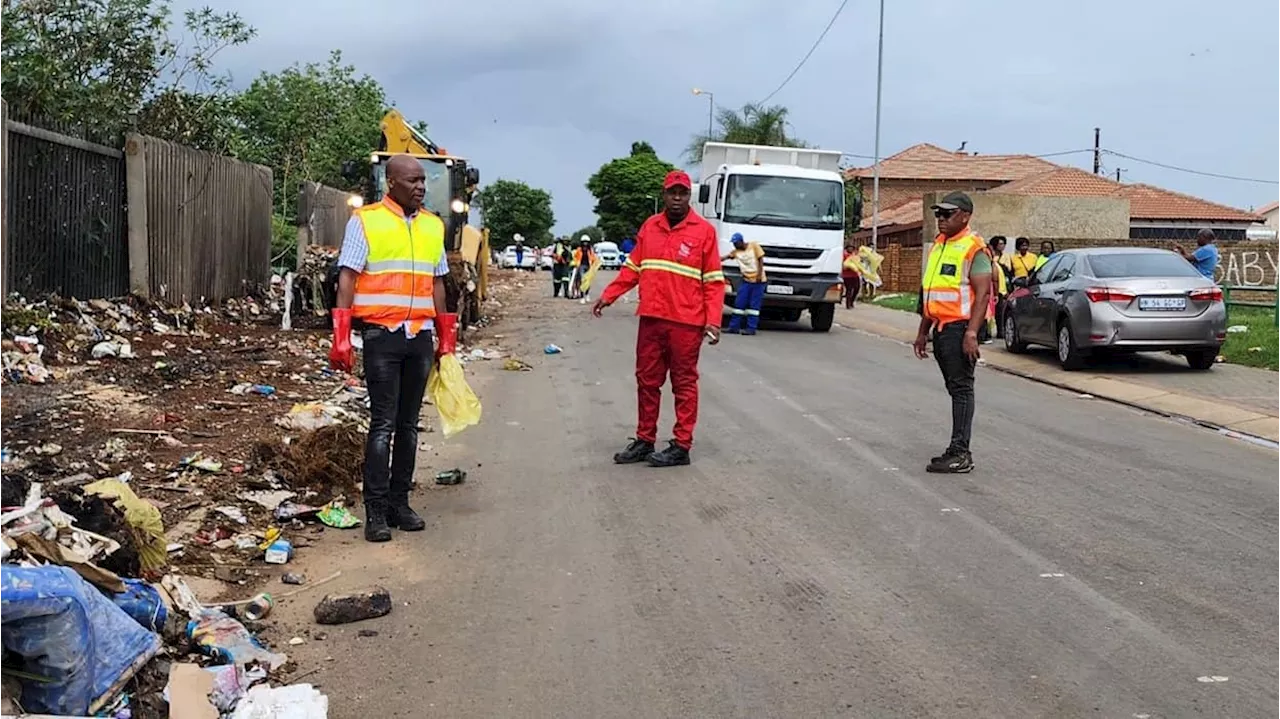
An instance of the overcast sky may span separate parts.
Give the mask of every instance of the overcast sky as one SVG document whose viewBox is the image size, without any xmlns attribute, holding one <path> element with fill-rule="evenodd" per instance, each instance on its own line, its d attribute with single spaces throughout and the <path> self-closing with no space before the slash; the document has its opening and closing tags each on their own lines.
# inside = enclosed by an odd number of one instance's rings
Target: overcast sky
<svg viewBox="0 0 1280 719">
<path fill-rule="evenodd" d="M 717 104 L 736 106 L 763 99 L 782 81 L 812 44 L 839 4 L 839 0 L 648 0 L 644 2 L 568 0 L 471 0 L 459 3 L 208 0 L 216 9 L 236 10 L 260 32 L 250 44 L 218 57 L 240 86 L 262 70 L 275 71 L 295 62 L 321 61 L 336 47 L 350 63 L 378 79 L 407 118 L 429 122 L 432 139 L 480 167 L 483 184 L 498 178 L 519 179 L 552 192 L 559 233 L 593 222 L 593 201 L 583 183 L 602 163 L 628 152 L 631 141 L 646 140 L 676 164 L 692 133 L 706 130 L 708 100 L 691 94 L 694 85 L 712 90 Z M 1102 127 L 1102 147 L 1161 163 L 1217 173 L 1275 181 L 1280 153 L 1277 1 L 1081 0 L 1070 2 L 887 0 L 881 155 L 921 142 L 988 153 L 1048 153 L 1092 147 L 1094 126 Z M 788 106 L 795 134 L 814 145 L 869 156 L 873 150 L 877 2 L 851 0 L 824 41 L 795 78 L 770 101 Z M 1124 181 L 1145 182 L 1245 208 L 1277 200 L 1278 185 L 1214 179 L 1105 156 L 1104 169 L 1124 168 Z M 1090 169 L 1091 154 L 1082 153 L 1053 160 Z M 178 0 L 179 8 L 207 4 Z"/>
</svg>

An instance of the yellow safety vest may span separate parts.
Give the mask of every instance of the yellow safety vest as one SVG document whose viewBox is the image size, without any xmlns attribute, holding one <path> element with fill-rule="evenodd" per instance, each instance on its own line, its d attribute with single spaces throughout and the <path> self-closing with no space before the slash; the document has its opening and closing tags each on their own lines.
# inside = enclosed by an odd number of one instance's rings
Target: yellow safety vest
<svg viewBox="0 0 1280 719">
<path fill-rule="evenodd" d="M 949 240 L 940 234 L 935 240 L 930 250 L 922 284 L 924 299 L 924 314 L 938 327 L 957 321 L 968 320 L 972 312 L 973 292 L 969 276 L 973 258 L 985 248 L 985 242 L 980 236 L 967 229 L 959 235 Z M 980 310 L 985 314 L 985 307 Z"/>
<path fill-rule="evenodd" d="M 364 270 L 356 278 L 353 317 L 394 330 L 404 322 L 410 333 L 418 333 L 428 321 L 437 315 L 433 300 L 435 270 L 444 254 L 445 227 L 440 217 L 424 209 L 419 210 L 411 220 L 406 220 L 402 210 L 393 200 L 386 198 L 379 202 L 356 210 L 370 249 Z"/>
</svg>

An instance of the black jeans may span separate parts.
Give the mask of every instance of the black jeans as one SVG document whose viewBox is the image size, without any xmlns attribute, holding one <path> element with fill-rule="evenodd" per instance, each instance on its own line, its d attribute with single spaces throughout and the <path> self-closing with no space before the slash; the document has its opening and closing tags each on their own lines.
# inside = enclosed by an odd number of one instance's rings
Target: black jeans
<svg viewBox="0 0 1280 719">
<path fill-rule="evenodd" d="M 392 332 L 380 327 L 368 327 L 363 330 L 363 363 L 371 406 L 371 422 L 365 450 L 364 485 L 364 500 L 367 507 L 407 502 L 415 467 L 419 415 L 428 377 L 434 360 L 432 333 L 424 330 L 408 340 L 403 329 Z"/>
<path fill-rule="evenodd" d="M 952 429 L 949 450 L 969 453 L 975 407 L 974 379 L 976 362 L 963 353 L 963 340 L 968 321 L 956 321 L 948 324 L 933 332 L 933 352 L 944 379 L 946 388 L 951 398 L 952 418 Z"/>
</svg>

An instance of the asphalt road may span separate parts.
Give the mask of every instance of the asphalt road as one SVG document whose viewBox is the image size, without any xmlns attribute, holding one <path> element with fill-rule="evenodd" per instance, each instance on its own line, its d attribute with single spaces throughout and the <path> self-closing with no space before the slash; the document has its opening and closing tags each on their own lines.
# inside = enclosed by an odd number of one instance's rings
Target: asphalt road
<svg viewBox="0 0 1280 719">
<path fill-rule="evenodd" d="M 1274 452 L 1115 405 L 1085 399 L 995 372 L 980 372 L 975 473 L 957 478 L 927 475 L 923 464 L 946 444 L 950 413 L 935 364 L 915 360 L 906 346 L 838 327 L 827 335 L 781 330 L 726 341 L 702 354 L 702 407 L 693 467 L 670 470 L 612 466 L 610 456 L 634 430 L 633 305 L 618 305 L 594 322 L 579 304 L 547 301 L 500 331 L 535 364 L 534 372 L 505 372 L 494 362 L 472 365 L 486 411 L 484 423 L 426 460 L 471 468 L 467 485 L 418 494 L 432 527 L 381 548 L 352 543 L 348 559 L 390 587 L 398 605 L 390 617 L 368 623 L 380 636 L 357 639 L 354 624 L 308 647 L 329 656 L 318 676 L 336 717 L 1262 717 L 1277 712 L 1277 458 Z M 563 355 L 540 355 L 547 341 L 565 347 Z M 670 431 L 669 399 L 661 428 Z"/>
</svg>

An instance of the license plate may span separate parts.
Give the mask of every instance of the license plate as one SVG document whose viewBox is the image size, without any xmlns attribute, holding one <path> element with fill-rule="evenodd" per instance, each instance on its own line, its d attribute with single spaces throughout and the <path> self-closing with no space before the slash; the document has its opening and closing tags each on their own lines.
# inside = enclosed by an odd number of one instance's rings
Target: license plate
<svg viewBox="0 0 1280 719">
<path fill-rule="evenodd" d="M 1139 310 L 1165 311 L 1176 311 L 1185 310 L 1187 302 L 1185 297 L 1143 297 L 1139 299 Z"/>
<path fill-rule="evenodd" d="M 767 285 L 766 292 L 770 294 L 789 295 L 794 294 L 794 288 L 790 286 L 776 285 Z"/>
</svg>

